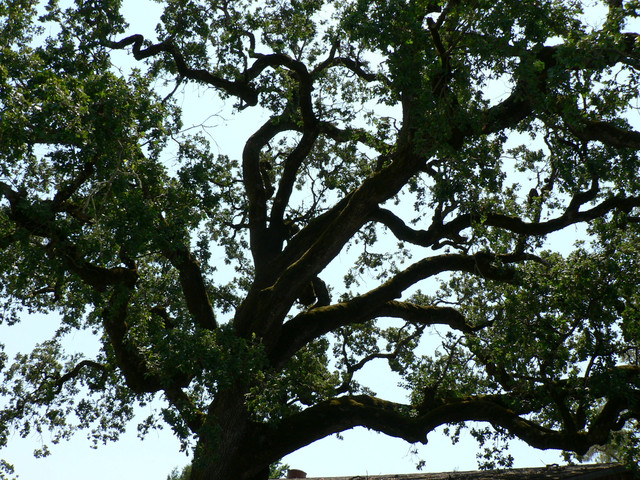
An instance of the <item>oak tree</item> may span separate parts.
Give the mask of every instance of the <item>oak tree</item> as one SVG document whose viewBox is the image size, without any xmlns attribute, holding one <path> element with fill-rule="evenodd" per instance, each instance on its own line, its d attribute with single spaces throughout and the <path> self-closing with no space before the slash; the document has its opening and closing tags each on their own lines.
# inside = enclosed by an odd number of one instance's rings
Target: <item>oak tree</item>
<svg viewBox="0 0 640 480">
<path fill-rule="evenodd" d="M 271 463 L 316 440 L 358 426 L 421 444 L 438 426 L 483 422 L 473 429 L 481 443 L 493 436 L 518 437 L 534 447 L 582 454 L 623 437 L 626 459 L 637 459 L 640 410 L 640 133 L 637 120 L 640 80 L 640 39 L 636 33 L 639 1 L 483 0 L 171 0 L 166 3 L 154 37 L 136 33 L 136 18 L 122 18 L 120 0 L 55 1 L 1 0 L 0 11 L 0 293 L 3 324 L 27 321 L 26 312 L 55 313 L 60 325 L 54 337 L 11 359 L 1 356 L 0 446 L 13 432 L 50 431 L 54 442 L 84 428 L 94 441 L 115 439 L 131 419 L 136 406 L 159 398 L 164 406 L 140 427 L 144 430 L 166 421 L 186 444 L 195 443 L 192 479 L 265 480 Z M 217 151 L 210 137 L 183 126 L 178 94 L 199 88 L 199 104 L 212 111 L 224 103 L 237 114 L 264 119 L 255 131 L 234 132 L 245 142 L 237 158 Z M 384 400 L 362 383 L 362 368 L 371 363 L 398 377 L 408 393 L 404 402 Z M 97 353 L 78 351 L 66 338 L 79 330 L 91 332 L 102 345 Z"/>
</svg>

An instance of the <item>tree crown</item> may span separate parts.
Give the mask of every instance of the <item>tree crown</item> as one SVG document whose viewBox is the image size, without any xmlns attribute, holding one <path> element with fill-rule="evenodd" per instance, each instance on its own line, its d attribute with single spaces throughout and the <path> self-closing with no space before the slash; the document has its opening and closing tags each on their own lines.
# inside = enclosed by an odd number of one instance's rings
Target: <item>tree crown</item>
<svg viewBox="0 0 640 480">
<path fill-rule="evenodd" d="M 166 3 L 154 39 L 131 31 L 120 11 L 120 1 L 76 1 L 73 6 L 9 0 L 0 2 L 0 294 L 4 323 L 19 322 L 23 311 L 57 313 L 61 322 L 55 337 L 3 366 L 0 445 L 7 443 L 9 431 L 53 430 L 55 441 L 85 427 L 95 442 L 116 438 L 132 416 L 134 406 L 162 395 L 167 405 L 140 427 L 145 430 L 165 420 L 185 443 L 197 442 L 192 478 L 264 478 L 270 464 L 290 452 L 327 435 L 360 425 L 417 443 L 438 426 L 486 421 L 492 428 L 473 430 L 481 443 L 491 436 L 519 437 L 535 447 L 560 449 L 579 455 L 623 436 L 625 459 L 636 458 L 640 394 L 638 298 L 640 181 L 635 109 L 638 98 L 639 37 L 628 29 L 637 16 L 638 2 L 607 2 L 590 11 L 581 1 L 524 0 L 519 2 L 460 1 L 178 0 Z M 226 102 L 234 116 L 252 112 L 264 122 L 252 131 L 237 132 L 244 144 L 237 157 L 218 153 L 207 136 L 185 127 L 176 92 L 202 87 L 202 102 Z M 359 382 L 359 373 L 369 362 L 385 363 L 407 389 L 406 402 L 385 401 Z M 68 351 L 64 336 L 78 329 L 93 331 L 102 344 L 98 353 Z M 556 234 L 581 226 L 582 243 L 570 244 Z M 117 52 L 125 50 L 136 67 L 116 65 Z"/>
</svg>

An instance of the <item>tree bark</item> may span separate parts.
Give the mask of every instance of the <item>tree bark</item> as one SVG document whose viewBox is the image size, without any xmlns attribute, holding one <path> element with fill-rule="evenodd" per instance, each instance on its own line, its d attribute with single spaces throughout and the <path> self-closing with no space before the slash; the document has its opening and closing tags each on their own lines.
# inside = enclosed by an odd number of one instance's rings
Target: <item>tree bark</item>
<svg viewBox="0 0 640 480">
<path fill-rule="evenodd" d="M 268 480 L 270 462 L 255 462 L 255 451 L 259 434 L 251 420 L 244 401 L 245 393 L 242 388 L 238 387 L 219 393 L 210 408 L 207 421 L 200 433 L 192 467 L 191 480 Z"/>
</svg>

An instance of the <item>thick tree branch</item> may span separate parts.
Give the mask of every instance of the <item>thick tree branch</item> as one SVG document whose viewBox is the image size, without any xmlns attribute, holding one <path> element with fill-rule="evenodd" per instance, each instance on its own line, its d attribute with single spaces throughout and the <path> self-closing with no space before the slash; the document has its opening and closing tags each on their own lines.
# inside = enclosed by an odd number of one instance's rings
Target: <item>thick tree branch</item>
<svg viewBox="0 0 640 480">
<path fill-rule="evenodd" d="M 406 151 L 400 151 L 393 155 L 393 160 L 389 166 L 367 178 L 356 190 L 340 201 L 328 212 L 320 217 L 308 227 L 311 233 L 301 232 L 287 247 L 281 257 L 287 267 L 274 288 L 286 290 L 290 289 L 295 280 L 307 277 L 311 278 L 316 275 L 336 256 L 352 235 L 362 227 L 375 209 L 382 203 L 399 191 L 405 183 L 421 167 L 422 158 Z"/>
<path fill-rule="evenodd" d="M 520 62 L 529 62 L 533 59 L 543 62 L 544 68 L 533 83 L 527 78 L 518 79 L 512 94 L 507 99 L 485 111 L 480 127 L 482 133 L 488 134 L 512 127 L 531 114 L 536 106 L 536 101 L 532 94 L 546 91 L 546 79 L 549 69 L 559 67 L 573 71 L 594 68 L 598 69 L 608 66 L 613 66 L 620 62 L 636 69 L 640 68 L 640 54 L 636 40 L 639 36 L 635 33 L 623 33 L 620 38 L 617 48 L 605 47 L 590 47 L 589 52 L 565 45 L 545 46 L 534 51 L 524 51 L 520 48 L 498 42 L 492 37 L 475 34 L 471 34 L 474 38 L 487 44 L 486 48 L 494 47 L 507 52 L 511 51 L 511 56 L 520 58 Z M 640 133 L 621 129 L 606 122 L 588 121 L 581 126 L 572 127 L 577 137 L 589 140 L 597 140 L 609 145 L 622 148 L 636 148 L 640 141 Z M 572 59 L 565 67 L 563 59 Z M 575 58 L 580 58 L 582 63 L 576 63 Z"/>
<path fill-rule="evenodd" d="M 75 179 L 61 186 L 56 193 L 52 201 L 53 208 L 56 209 L 70 198 L 92 175 L 95 169 L 95 161 L 90 163 L 86 163 Z"/>
<path fill-rule="evenodd" d="M 178 270 L 181 286 L 185 299 L 187 307 L 195 322 L 198 327 L 211 330 L 217 328 L 217 324 L 212 305 L 210 301 L 206 286 L 206 283 L 198 261 L 186 247 L 167 247 L 163 249 L 164 255 L 169 259 L 174 267 Z"/>
<path fill-rule="evenodd" d="M 320 133 L 325 135 L 329 138 L 339 143 L 353 141 L 361 143 L 379 152 L 388 152 L 393 150 L 392 145 L 388 144 L 377 138 L 365 129 L 361 128 L 351 128 L 353 127 L 341 128 L 337 127 L 333 123 L 324 121 L 317 122 Z"/>
<path fill-rule="evenodd" d="M 62 259 L 69 270 L 75 273 L 88 285 L 100 292 L 106 291 L 108 287 L 121 284 L 134 285 L 137 281 L 139 277 L 138 273 L 135 267 L 131 268 L 120 267 L 106 268 L 95 265 L 87 261 L 79 254 L 76 246 L 74 245 L 61 242 L 52 241 L 51 246 L 53 250 Z"/>
<path fill-rule="evenodd" d="M 640 197 L 634 197 L 616 196 L 607 199 L 590 209 L 583 211 L 577 211 L 580 205 L 582 200 L 572 203 L 561 216 L 544 222 L 536 223 L 527 223 L 518 218 L 495 214 L 488 214 L 485 224 L 491 226 L 503 228 L 514 233 L 526 235 L 537 236 L 545 235 L 552 232 L 560 230 L 565 227 L 573 224 L 591 221 L 615 210 L 623 212 L 628 212 L 635 207 L 640 206 Z M 581 192 L 578 192 L 574 198 L 578 198 Z"/>
<path fill-rule="evenodd" d="M 509 282 L 514 279 L 514 271 L 505 267 L 497 267 L 492 264 L 497 257 L 488 253 L 479 253 L 475 255 L 449 254 L 426 258 L 409 267 L 378 287 L 347 302 L 316 308 L 298 315 L 283 325 L 280 336 L 271 353 L 272 362 L 279 364 L 287 359 L 310 341 L 323 335 L 341 326 L 358 323 L 389 314 L 399 315 L 401 311 L 407 316 L 423 314 L 422 321 L 443 324 L 461 326 L 460 320 L 452 310 L 440 308 L 424 309 L 414 308 L 398 303 L 388 303 L 401 296 L 404 290 L 420 281 L 446 271 L 455 271 L 472 273 L 488 279 Z M 526 260 L 514 257 L 511 261 L 516 262 Z M 432 315 L 431 321 L 427 315 Z"/>
<path fill-rule="evenodd" d="M 303 65 L 296 72 L 298 79 L 298 99 L 302 121 L 302 130 L 303 134 L 298 144 L 285 160 L 283 170 L 271 211 L 270 220 L 271 233 L 274 238 L 274 255 L 280 253 L 282 244 L 286 236 L 283 223 L 285 211 L 298 176 L 300 167 L 311 152 L 319 135 L 318 124 L 314 111 L 312 98 L 313 80 Z"/>
<path fill-rule="evenodd" d="M 86 283 L 101 292 L 106 290 L 108 286 L 123 283 L 131 284 L 137 281 L 138 275 L 135 268 L 126 268 L 120 267 L 106 268 L 95 265 L 85 259 L 79 251 L 76 245 L 67 240 L 64 233 L 59 230 L 55 223 L 54 218 L 56 211 L 53 207 L 55 203 L 51 201 L 37 201 L 33 203 L 28 200 L 24 194 L 15 191 L 6 184 L 0 181 L 0 188 L 10 203 L 10 217 L 18 227 L 25 229 L 29 234 L 50 239 L 48 249 L 55 254 L 64 262 L 68 269 L 77 274 Z M 62 204 L 59 208 L 64 209 L 66 205 Z"/>
<path fill-rule="evenodd" d="M 197 408 L 187 394 L 180 387 L 170 387 L 165 389 L 165 395 L 169 401 L 179 412 L 187 425 L 194 434 L 197 434 L 204 425 L 206 420 L 206 414 Z"/>
<path fill-rule="evenodd" d="M 116 42 L 109 40 L 103 40 L 103 44 L 108 47 L 114 49 L 123 49 L 131 45 L 135 60 L 142 60 L 163 53 L 171 55 L 174 61 L 177 70 L 180 76 L 207 84 L 240 98 L 249 106 L 253 106 L 257 104 L 258 100 L 258 92 L 246 82 L 230 81 L 215 75 L 203 69 L 193 69 L 188 66 L 187 62 L 177 46 L 170 39 L 159 43 L 150 45 L 143 49 L 144 36 L 140 34 L 135 34 Z"/>
<path fill-rule="evenodd" d="M 298 144 L 285 160 L 283 170 L 271 211 L 270 218 L 270 228 L 275 236 L 279 239 L 278 243 L 277 254 L 281 249 L 281 242 L 285 240 L 286 236 L 284 221 L 284 214 L 296 181 L 298 177 L 299 169 L 302 164 L 315 145 L 318 134 L 317 129 L 305 129 L 303 136 Z"/>
<path fill-rule="evenodd" d="M 370 219 L 383 224 L 400 240 L 409 242 L 413 244 L 427 247 L 436 246 L 445 238 L 450 240 L 455 243 L 464 243 L 465 239 L 460 235 L 460 231 L 471 226 L 470 223 L 470 217 L 465 216 L 461 216 L 446 224 L 442 223 L 441 219 L 435 217 L 428 230 L 419 230 L 413 229 L 407 225 L 397 216 L 387 209 L 379 208 L 371 215 Z"/>
<path fill-rule="evenodd" d="M 135 284 L 131 283 L 121 283 L 113 288 L 107 305 L 102 312 L 103 325 L 109 338 L 109 343 L 113 349 L 116 361 L 124 376 L 127 384 L 134 392 L 139 393 L 155 392 L 163 390 L 169 395 L 178 395 L 177 390 L 186 386 L 190 383 L 192 377 L 187 374 L 177 374 L 172 377 L 164 377 L 151 371 L 142 349 L 131 341 L 129 333 L 131 326 L 128 320 L 128 311 Z"/>
<path fill-rule="evenodd" d="M 307 227 L 288 242 L 284 250 L 270 265 L 271 274 L 278 278 L 273 285 L 266 287 L 259 284 L 249 293 L 237 312 L 234 322 L 238 332 L 243 336 L 259 331 L 261 335 L 277 333 L 287 313 L 297 298 L 300 288 L 307 285 L 339 252 L 357 230 L 366 222 L 372 211 L 378 204 L 396 193 L 420 166 L 420 159 L 412 154 L 405 152 L 397 155 L 397 160 L 381 171 L 366 179 L 360 187 L 340 200 L 331 210 L 315 218 Z M 269 316 L 258 323 L 252 312 L 258 305 L 269 312 Z M 257 243 L 254 248 L 260 248 L 261 244 Z"/>
<path fill-rule="evenodd" d="M 575 125 L 569 125 L 570 131 L 579 139 L 585 141 L 598 141 L 606 145 L 619 148 L 625 148 L 640 149 L 640 132 L 633 130 L 627 130 L 607 122 L 601 121 L 585 121 L 581 124 Z"/>
<path fill-rule="evenodd" d="M 562 215 L 543 222 L 527 222 L 518 217 L 512 217 L 502 214 L 486 213 L 482 223 L 487 226 L 501 228 L 516 234 L 528 236 L 541 236 L 561 230 L 566 227 L 578 223 L 588 222 L 615 210 L 623 212 L 628 212 L 635 207 L 640 206 L 640 197 L 631 196 L 627 197 L 617 196 L 609 198 L 587 210 L 579 211 L 581 206 L 593 200 L 598 192 L 597 183 L 595 183 L 590 190 L 576 193 Z M 441 240 L 448 239 L 456 243 L 463 243 L 465 239 L 460 235 L 461 231 L 473 225 L 473 217 L 470 213 L 460 215 L 450 222 L 442 223 L 435 219 L 431 226 L 426 230 L 419 230 L 413 229 L 407 225 L 398 217 L 388 210 L 380 208 L 371 215 L 370 219 L 381 223 L 390 229 L 397 238 L 420 246 L 437 248 Z"/>
<path fill-rule="evenodd" d="M 455 330 L 464 333 L 473 333 L 485 328 L 491 324 L 488 322 L 475 326 L 467 323 L 465 318 L 457 309 L 450 307 L 417 305 L 409 302 L 389 301 L 380 307 L 375 317 L 387 317 L 400 318 L 409 322 L 424 326 L 441 325 L 446 325 Z"/>
<path fill-rule="evenodd" d="M 265 122 L 247 141 L 242 154 L 243 181 L 249 205 L 248 213 L 249 217 L 250 245 L 259 276 L 266 262 L 270 259 L 272 251 L 272 243 L 265 241 L 267 237 L 267 201 L 269 196 L 264 184 L 263 178 L 261 174 L 260 157 L 261 150 L 278 134 L 287 130 L 293 129 L 295 123 L 284 118 L 272 118 Z"/>
<path fill-rule="evenodd" d="M 265 69 L 270 68 L 286 67 L 288 69 L 296 73 L 300 79 L 309 76 L 308 70 L 303 62 L 296 60 L 288 55 L 280 53 L 264 54 L 259 54 L 257 53 L 251 56 L 257 60 L 245 71 L 245 77 L 250 80 L 258 77 Z"/>
<path fill-rule="evenodd" d="M 113 289 L 107 306 L 102 313 L 104 327 L 115 356 L 116 361 L 124 376 L 127 384 L 135 393 L 155 392 L 161 389 L 162 383 L 158 377 L 150 374 L 145 361 L 137 350 L 126 338 L 130 327 L 127 321 L 128 313 L 128 308 L 134 284 L 123 284 Z"/>
<path fill-rule="evenodd" d="M 535 448 L 564 450 L 584 454 L 593 445 L 606 443 L 610 432 L 622 428 L 620 416 L 631 401 L 618 398 L 610 399 L 587 431 L 573 432 L 551 430 L 524 418 L 525 414 L 532 413 L 531 407 L 525 407 L 522 402 L 518 410 L 510 409 L 500 395 L 490 395 L 444 400 L 417 414 L 411 406 L 395 403 L 364 395 L 340 397 L 325 401 L 285 419 L 266 433 L 260 454 L 276 458 L 326 436 L 359 426 L 365 427 L 405 440 L 410 443 L 427 443 L 427 435 L 441 425 L 469 421 L 488 422 L 495 426 L 504 428 Z"/>
<path fill-rule="evenodd" d="M 364 67 L 368 66 L 358 61 L 344 57 L 330 57 L 317 66 L 312 72 L 311 75 L 315 78 L 322 72 L 327 69 L 334 66 L 340 66 L 345 68 L 352 72 L 360 78 L 368 82 L 373 82 L 377 80 L 388 82 L 388 80 L 382 76 L 369 72 Z"/>
<path fill-rule="evenodd" d="M 546 46 L 539 49 L 536 53 L 528 52 L 521 57 L 521 61 L 526 62 L 536 61 L 543 62 L 544 68 L 536 74 L 535 78 L 528 78 L 526 75 L 520 78 L 516 78 L 516 84 L 510 96 L 498 104 L 486 110 L 482 115 L 478 131 L 483 134 L 489 134 L 515 127 L 523 120 L 533 113 L 537 104 L 536 95 L 544 93 L 547 88 L 546 83 L 549 70 L 557 65 L 556 55 L 558 51 L 553 47 Z M 471 127 L 462 133 L 466 135 L 473 134 L 475 127 Z"/>
</svg>

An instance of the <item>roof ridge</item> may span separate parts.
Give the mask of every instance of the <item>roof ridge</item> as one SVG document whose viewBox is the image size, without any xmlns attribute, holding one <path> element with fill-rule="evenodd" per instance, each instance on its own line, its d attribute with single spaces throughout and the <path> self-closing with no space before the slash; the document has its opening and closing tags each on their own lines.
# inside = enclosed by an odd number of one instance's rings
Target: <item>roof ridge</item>
<svg viewBox="0 0 640 480">
<path fill-rule="evenodd" d="M 552 464 L 541 467 L 531 467 L 495 470 L 483 470 L 415 473 L 405 474 L 355 475 L 335 477 L 324 476 L 320 477 L 306 477 L 306 480 L 486 480 L 490 479 L 519 480 L 553 480 L 570 479 L 575 480 L 618 479 L 627 478 L 625 474 L 627 471 L 624 465 L 619 463 L 597 463 L 595 464 L 565 465 Z M 631 471 L 628 478 L 632 478 Z"/>
</svg>

